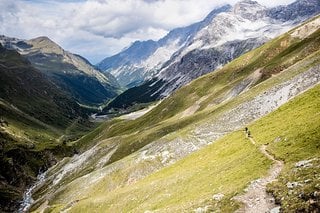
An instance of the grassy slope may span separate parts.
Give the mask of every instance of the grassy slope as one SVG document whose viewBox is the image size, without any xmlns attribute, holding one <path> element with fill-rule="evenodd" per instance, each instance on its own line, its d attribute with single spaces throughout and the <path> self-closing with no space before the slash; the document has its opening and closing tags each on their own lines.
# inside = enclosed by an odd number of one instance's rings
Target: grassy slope
<svg viewBox="0 0 320 213">
<path fill-rule="evenodd" d="M 111 162 L 118 160 L 126 156 L 145 145 L 171 132 L 175 132 L 179 130 L 188 131 L 189 126 L 206 119 L 208 117 L 213 117 L 237 105 L 246 101 L 267 89 L 284 81 L 318 63 L 320 54 L 318 50 L 320 45 L 319 36 L 319 30 L 307 39 L 301 40 L 291 38 L 288 33 L 238 58 L 220 70 L 200 78 L 179 90 L 146 115 L 134 121 L 115 121 L 108 125 L 103 133 L 99 131 L 80 142 L 87 147 L 93 137 L 99 134 L 99 140 L 116 137 L 121 146 L 113 156 Z M 258 153 L 256 149 L 246 142 L 241 133 L 232 133 L 213 145 L 181 161 L 177 164 L 151 176 L 134 185 L 121 188 L 111 192 L 103 190 L 103 182 L 88 192 L 89 197 L 94 197 L 81 201 L 75 210 L 91 208 L 112 208 L 113 210 L 143 208 L 143 209 L 162 208 L 167 204 L 173 209 L 187 209 L 194 208 L 201 204 L 205 205 L 212 204 L 211 196 L 215 193 L 223 192 L 226 198 L 216 205 L 226 210 L 229 202 L 228 198 L 241 191 L 250 180 L 265 174 L 270 162 Z M 221 98 L 228 94 L 231 88 L 257 69 L 261 69 L 263 74 L 258 86 L 226 103 L 221 103 Z M 270 117 L 285 109 L 285 113 L 291 113 L 293 117 L 289 116 L 279 119 L 279 123 L 287 119 L 292 122 L 301 104 L 301 100 L 296 107 L 291 106 L 292 110 L 285 106 L 276 112 L 251 126 L 253 134 L 256 138 L 256 132 L 255 126 L 264 122 Z M 201 102 L 201 106 L 197 113 L 185 118 L 178 119 L 178 114 L 193 105 L 195 101 L 204 96 L 208 97 L 205 101 Z M 230 162 L 231 166 L 237 161 L 241 162 L 242 156 L 246 156 L 243 167 L 248 170 L 255 168 L 253 172 L 240 174 L 236 167 L 212 164 L 210 162 Z M 260 143 L 271 142 L 275 139 L 273 134 L 282 135 L 276 131 L 272 132 L 272 137 L 268 136 L 271 130 L 265 130 L 266 138 L 257 138 Z M 231 189 L 217 190 L 215 185 L 224 177 L 226 178 L 222 188 L 230 184 Z M 310 117 L 318 108 L 307 107 L 307 112 L 303 112 L 303 119 Z M 295 65 L 277 76 L 261 83 L 272 74 L 278 73 L 291 65 Z M 235 182 L 234 178 L 242 176 L 239 185 L 232 186 L 231 182 Z M 289 135 L 297 131 L 296 123 L 290 127 Z M 227 175 L 216 176 L 211 174 L 219 173 L 223 168 Z M 214 150 L 219 150 L 227 155 L 213 155 Z M 172 186 L 174 195 L 164 197 Z M 180 171 L 180 167 L 186 176 L 174 174 L 175 170 Z M 203 165 L 202 170 L 198 170 L 195 161 Z M 196 190 L 202 180 L 205 187 L 200 187 L 201 191 Z M 240 150 L 229 157 L 229 154 L 234 152 L 233 146 Z M 236 208 L 237 204 L 233 203 L 229 210 Z M 312 90 L 312 94 L 318 94 L 319 86 L 316 91 Z M 148 197 L 149 194 L 160 194 L 154 197 Z M 119 206 L 111 206 L 111 203 L 119 203 Z M 287 165 L 288 169 L 297 158 Z M 149 186 L 154 181 L 156 182 L 153 188 Z M 316 127 L 320 121 L 314 121 Z M 272 127 L 272 123 L 268 123 L 268 128 Z M 247 150 L 252 150 L 248 156 Z M 304 154 L 309 150 L 306 148 Z M 309 154 L 303 157 L 308 158 Z M 313 139 L 311 143 L 316 143 Z M 198 175 L 194 171 L 199 171 Z"/>
<path fill-rule="evenodd" d="M 235 132 L 228 135 L 206 148 L 191 155 L 171 166 L 151 175 L 135 184 L 109 192 L 103 190 L 103 182 L 91 192 L 89 197 L 76 204 L 72 212 L 85 212 L 92 209 L 116 212 L 127 211 L 132 212 L 157 209 L 166 212 L 173 212 L 185 210 L 189 211 L 200 206 L 211 206 L 211 208 L 221 208 L 222 212 L 230 212 L 239 206 L 229 199 L 240 192 L 252 180 L 266 174 L 270 161 L 260 154 L 256 147 L 250 144 L 242 132 Z M 260 144 L 269 144 L 268 148 L 276 157 L 285 161 L 285 171 L 282 176 L 283 180 L 280 185 L 285 185 L 289 177 L 286 177 L 286 171 L 291 171 L 297 161 L 313 158 L 320 158 L 320 148 L 318 140 L 320 136 L 320 119 L 318 115 L 320 110 L 320 85 L 299 96 L 267 116 L 253 123 L 249 127 L 256 141 Z M 297 195 L 288 197 L 282 202 L 293 203 L 302 208 L 308 200 L 296 199 Z M 309 187 L 310 192 L 316 191 L 315 185 L 320 183 L 316 175 L 310 175 L 310 182 L 306 183 Z M 222 193 L 226 196 L 219 202 L 212 200 L 212 194 Z M 283 186 L 281 193 L 287 193 Z M 296 179 L 307 178 L 299 175 Z M 274 140 L 279 137 L 283 139 L 280 141 Z M 283 206 L 289 209 L 290 206 Z"/>
<path fill-rule="evenodd" d="M 223 112 L 226 108 L 221 106 L 225 96 L 237 85 L 251 74 L 258 70 L 263 73 L 258 80 L 259 83 L 269 78 L 273 74 L 281 72 L 286 68 L 297 63 L 308 56 L 317 51 L 320 47 L 320 29 L 307 38 L 303 40 L 293 38 L 287 33 L 240 57 L 231 62 L 221 69 L 200 78 L 183 87 L 166 99 L 157 107 L 141 118 L 131 121 L 121 121 L 114 124 L 103 133 L 102 139 L 111 138 L 115 136 L 123 136 L 121 143 L 122 148 L 112 157 L 112 162 L 120 159 L 135 151 L 154 140 L 159 138 L 171 132 L 174 132 L 200 120 L 207 118 L 209 114 L 217 114 L 217 111 Z M 200 107 L 195 115 L 184 118 L 178 118 L 177 115 L 192 106 L 200 97 L 206 97 L 206 99 L 200 103 Z M 278 83 L 276 80 L 271 83 L 264 85 L 264 89 Z M 233 101 L 233 104 L 229 104 L 229 108 L 238 104 Z M 259 92 L 256 90 L 250 95 L 253 96 Z M 242 98 L 239 102 L 246 101 Z M 135 134 L 138 132 L 142 134 Z M 295 72 L 301 72 L 302 70 Z"/>
<path fill-rule="evenodd" d="M 15 51 L 6 49 L 0 46 L 0 70 L 1 74 L 0 81 L 3 86 L 0 89 L 0 117 L 10 124 L 3 129 L 9 134 L 17 139 L 33 142 L 36 146 L 45 144 L 56 143 L 56 139 L 60 136 L 64 134 L 77 137 L 81 131 L 86 131 L 90 128 L 90 124 L 86 120 L 86 111 L 79 106 L 73 99 L 67 96 L 55 85 L 49 81 L 46 77 L 37 70 L 32 67 L 30 63 Z M 5 144 L 5 148 L 9 144 Z"/>
<path fill-rule="evenodd" d="M 79 137 L 89 131 L 94 126 L 87 121 L 85 111 L 72 99 L 67 96 L 61 91 L 44 76 L 38 70 L 34 69 L 28 61 L 24 59 L 15 51 L 8 50 L 0 46 L 0 81 L 1 85 L 0 92 L 0 118 L 9 124 L 8 125 L 0 124 L 0 160 L 1 166 L 0 173 L 1 177 L 0 188 L 0 207 L 4 211 L 13 211 L 14 206 L 18 206 L 18 201 L 22 199 L 22 194 L 25 189 L 35 178 L 40 170 L 52 166 L 56 160 L 65 156 L 73 154 L 74 148 L 67 145 L 63 142 Z M 65 135 L 61 140 L 59 139 L 61 135 Z"/>
</svg>

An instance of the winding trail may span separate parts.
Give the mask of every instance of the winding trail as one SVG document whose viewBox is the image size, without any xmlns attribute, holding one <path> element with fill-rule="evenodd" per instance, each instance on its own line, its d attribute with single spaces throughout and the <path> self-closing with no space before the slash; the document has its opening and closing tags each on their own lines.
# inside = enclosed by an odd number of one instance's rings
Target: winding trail
<svg viewBox="0 0 320 213">
<path fill-rule="evenodd" d="M 279 206 L 275 205 L 274 199 L 271 195 L 266 192 L 266 188 L 267 184 L 272 182 L 276 180 L 280 173 L 283 168 L 284 164 L 283 162 L 274 158 L 266 149 L 267 145 L 263 145 L 259 147 L 260 152 L 269 159 L 273 161 L 274 163 L 271 168 L 270 168 L 266 177 L 258 179 L 252 182 L 248 187 L 245 194 L 234 197 L 236 198 L 234 199 L 243 203 L 244 203 L 244 207 L 236 211 L 238 213 L 262 213 L 269 212 L 273 210 L 272 212 L 278 212 Z M 250 142 L 257 147 L 257 144 L 253 138 L 249 137 Z"/>
</svg>

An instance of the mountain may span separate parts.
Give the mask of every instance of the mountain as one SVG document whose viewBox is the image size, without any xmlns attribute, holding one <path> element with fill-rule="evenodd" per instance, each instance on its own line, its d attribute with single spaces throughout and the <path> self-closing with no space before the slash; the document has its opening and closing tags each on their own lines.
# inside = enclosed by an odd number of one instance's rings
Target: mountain
<svg viewBox="0 0 320 213">
<path fill-rule="evenodd" d="M 46 37 L 41 37 L 29 40 L 24 40 L 2 36 L 0 36 L 0 43 L 7 48 L 17 50 L 21 55 L 29 60 L 33 66 L 49 77 L 52 81 L 62 89 L 66 91 L 70 94 L 80 103 L 90 105 L 94 105 L 103 103 L 115 97 L 118 93 L 120 88 L 117 82 L 113 76 L 109 74 L 103 74 L 93 67 L 87 60 L 80 56 L 76 55 L 64 50 L 58 45 Z"/>
<path fill-rule="evenodd" d="M 10 212 L 18 208 L 19 204 L 23 197 L 23 193 L 29 184 L 35 180 L 38 172 L 51 166 L 62 157 L 73 154 L 73 148 L 64 144 L 68 139 L 77 138 L 93 127 L 88 121 L 88 112 L 81 108 L 77 102 L 49 80 L 47 76 L 33 67 L 29 61 L 14 50 L 9 50 L 5 48 L 0 44 L 0 153 L 0 212 Z"/>
<path fill-rule="evenodd" d="M 169 60 L 173 54 L 183 47 L 196 33 L 199 29 L 203 28 L 218 14 L 229 10 L 231 6 L 227 5 L 214 10 L 202 21 L 189 26 L 172 30 L 163 38 L 157 41 L 150 40 L 146 41 L 136 41 L 128 48 L 116 55 L 107 58 L 98 63 L 97 67 L 105 72 L 109 72 L 114 75 L 122 86 L 126 86 L 129 84 L 135 85 L 156 74 L 157 70 L 161 68 L 165 62 Z"/>
<path fill-rule="evenodd" d="M 157 43 L 166 41 L 166 45 L 161 48 L 156 49 L 153 54 L 148 53 L 149 57 L 135 61 L 130 61 L 128 53 L 125 65 L 121 64 L 105 69 L 104 62 L 108 62 L 110 58 L 107 58 L 98 65 L 101 69 L 114 74 L 119 79 L 128 79 L 121 84 L 129 84 L 133 81 L 138 82 L 145 81 L 144 85 L 134 87 L 116 98 L 114 102 L 120 102 L 121 96 L 131 96 L 132 102 L 125 105 L 132 105 L 136 103 L 159 99 L 167 96 L 177 89 L 194 79 L 199 77 L 218 68 L 236 58 L 242 54 L 259 46 L 265 42 L 286 31 L 309 17 L 310 17 L 320 12 L 320 2 L 312 0 L 300 0 L 288 5 L 272 8 L 267 8 L 254 1 L 246 0 L 238 3 L 232 7 L 226 6 L 213 11 L 203 21 L 187 27 L 172 31 Z M 135 91 L 142 88 L 148 88 L 144 93 L 148 93 L 149 97 L 134 97 Z M 142 78 L 130 78 L 129 75 L 136 72 L 143 73 Z M 153 85 L 157 85 L 157 91 L 151 86 L 153 81 L 159 81 Z M 131 47 L 112 58 L 117 58 L 131 48 Z M 154 61 L 155 58 L 159 59 L 153 66 L 149 62 Z M 107 110 L 118 104 L 111 103 Z M 169 54 L 163 54 L 164 51 Z"/>
<path fill-rule="evenodd" d="M 65 212 L 234 212 L 238 210 L 242 212 L 272 212 L 280 210 L 284 212 L 316 212 L 319 208 L 319 181 L 320 149 L 319 145 L 320 129 L 320 84 L 320 17 L 317 16 L 297 27 L 236 58 L 221 68 L 197 78 L 174 92 L 140 117 L 133 119 L 129 116 L 109 120 L 88 135 L 75 142 L 82 153 L 59 162 L 42 175 L 32 188 L 32 197 L 35 201 L 27 208 L 31 211 Z M 249 138 L 243 130 L 246 126 L 251 133 Z M 273 193 L 274 198 L 266 193 Z"/>
</svg>

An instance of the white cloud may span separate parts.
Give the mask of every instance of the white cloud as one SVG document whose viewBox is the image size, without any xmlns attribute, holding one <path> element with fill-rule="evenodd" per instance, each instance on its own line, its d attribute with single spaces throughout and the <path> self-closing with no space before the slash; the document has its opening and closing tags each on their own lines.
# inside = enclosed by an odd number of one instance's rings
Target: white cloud
<svg viewBox="0 0 320 213">
<path fill-rule="evenodd" d="M 9 36 L 28 39 L 44 35 L 48 36 L 66 49 L 84 56 L 94 63 L 109 55 L 114 54 L 135 40 L 158 39 L 165 35 L 168 31 L 174 28 L 188 25 L 201 20 L 215 7 L 227 3 L 234 4 L 238 0 L 226 0 L 222 1 L 204 0 L 86 0 L 70 0 L 66 1 L 58 0 L 0 0 L 0 33 Z M 262 0 L 258 0 L 259 3 L 268 6 L 291 3 L 294 0 L 280 0 L 276 1 Z"/>
</svg>

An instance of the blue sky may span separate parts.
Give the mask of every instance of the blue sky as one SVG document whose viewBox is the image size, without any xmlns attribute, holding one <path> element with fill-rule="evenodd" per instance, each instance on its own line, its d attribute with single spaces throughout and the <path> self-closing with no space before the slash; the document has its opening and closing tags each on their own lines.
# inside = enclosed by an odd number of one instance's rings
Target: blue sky
<svg viewBox="0 0 320 213">
<path fill-rule="evenodd" d="M 238 0 L 145 0 L 13 0 L 0 0 L 0 34 L 19 38 L 28 39 L 40 36 L 47 36 L 67 50 L 81 55 L 87 58 L 90 62 L 94 64 L 106 57 L 114 54 L 126 47 L 136 40 L 158 39 L 165 35 L 168 31 L 174 28 L 188 25 L 201 20 L 214 8 L 227 3 L 234 4 Z M 294 0 L 279 0 L 275 1 L 265 0 L 257 0 L 261 5 L 272 6 L 294 2 Z"/>
</svg>

